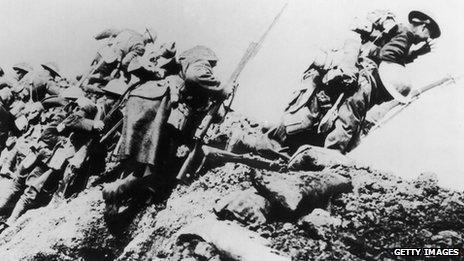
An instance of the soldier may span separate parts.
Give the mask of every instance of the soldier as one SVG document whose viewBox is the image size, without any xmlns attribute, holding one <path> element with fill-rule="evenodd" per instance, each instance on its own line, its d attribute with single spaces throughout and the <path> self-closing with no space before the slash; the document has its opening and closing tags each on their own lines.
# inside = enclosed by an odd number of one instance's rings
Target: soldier
<svg viewBox="0 0 464 261">
<path fill-rule="evenodd" d="M 12 66 L 12 67 L 15 72 L 15 79 L 16 81 L 20 81 L 26 74 L 33 71 L 33 67 L 30 65 L 26 63 L 19 63 Z"/>
<path fill-rule="evenodd" d="M 4 88 L 0 90 L 0 151 L 4 149 L 6 141 L 11 134 L 19 135 L 19 131 L 16 127 L 15 122 L 15 118 L 9 111 L 10 106 L 13 101 L 13 96 L 11 90 L 8 88 Z"/>
<path fill-rule="evenodd" d="M 33 71 L 29 71 L 27 74 L 22 77 L 18 85 L 13 91 L 21 97 L 26 98 L 35 102 L 39 102 L 44 99 L 48 95 L 58 95 L 60 92 L 60 88 L 55 81 L 56 76 L 60 78 L 59 69 L 55 63 L 51 62 L 42 65 L 43 69 L 37 72 Z"/>
<path fill-rule="evenodd" d="M 180 71 L 164 71 L 164 80 L 149 81 L 134 90 L 127 101 L 123 130 L 119 152 L 119 158 L 126 166 L 126 178 L 107 185 L 103 191 L 103 195 L 107 205 L 107 216 L 111 218 L 117 217 L 122 201 L 135 196 L 136 192 L 142 192 L 155 187 L 154 181 L 166 165 L 172 168 L 171 164 L 166 164 L 178 148 L 169 141 L 175 139 L 181 142 L 192 141 L 193 132 L 205 114 L 212 99 L 218 99 L 227 96 L 228 91 L 221 86 L 213 71 L 218 59 L 212 50 L 203 46 L 197 46 L 182 53 L 179 57 L 179 63 Z M 170 59 L 162 56 L 157 61 L 157 67 L 162 69 L 163 65 L 170 64 Z M 175 178 L 166 174 L 161 178 L 172 182 Z"/>
<path fill-rule="evenodd" d="M 53 194 L 57 188 L 68 159 L 69 159 L 91 138 L 93 134 L 98 133 L 102 128 L 102 123 L 95 119 L 98 110 L 95 104 L 83 97 L 76 100 L 74 109 L 68 113 L 64 107 L 62 113 L 55 116 L 55 120 L 44 131 L 36 147 L 38 151 L 35 158 L 29 161 L 25 160 L 21 163 L 14 181 L 10 189 L 8 196 L 0 199 L 0 211 L 7 212 L 13 206 L 14 206 L 10 216 L 3 225 L 2 230 L 12 225 L 23 213 L 29 209 L 48 204 Z M 65 114 L 70 114 L 68 117 L 64 118 Z M 73 106 L 68 106 L 68 111 Z"/>
<path fill-rule="evenodd" d="M 30 153 L 21 162 L 15 172 L 13 181 L 7 189 L 2 192 L 0 199 L 0 212 L 3 214 L 9 214 L 12 210 L 16 209 L 11 215 L 7 223 L 3 225 L 0 229 L 2 231 L 10 225 L 26 210 L 31 207 L 31 203 L 34 203 L 38 192 L 37 184 L 41 182 L 41 178 L 46 178 L 51 175 L 53 171 L 47 165 L 48 160 L 51 158 L 54 147 L 62 138 L 58 134 L 56 127 L 66 116 L 64 109 L 60 114 L 55 114 L 52 121 L 42 132 L 39 138 L 34 145 L 31 145 Z M 23 195 L 22 199 L 19 198 Z"/>
<path fill-rule="evenodd" d="M 145 51 L 145 46 L 150 43 L 154 43 L 156 39 L 156 34 L 151 28 L 146 28 L 143 34 L 141 34 L 135 31 L 127 29 L 123 30 L 111 30 L 107 29 L 95 37 L 101 39 L 109 38 L 109 44 L 103 48 L 100 54 L 101 57 L 95 60 L 101 60 L 100 65 L 95 62 L 96 70 L 92 73 L 97 75 L 92 76 L 89 82 L 93 82 L 102 80 L 106 82 L 114 78 L 118 78 L 121 71 L 126 78 L 128 83 L 130 75 L 127 70 L 130 63 L 135 57 L 142 56 Z"/>
<path fill-rule="evenodd" d="M 105 88 L 97 92 L 98 98 L 95 103 L 98 111 L 94 119 L 87 119 L 82 115 L 75 115 L 67 118 L 68 124 L 68 129 L 74 129 L 74 138 L 75 142 L 73 142 L 76 152 L 69 162 L 56 193 L 58 198 L 68 197 L 81 191 L 86 185 L 90 174 L 97 175 L 104 172 L 106 168 L 106 159 L 112 144 L 118 142 L 113 137 L 117 131 L 121 129 L 122 115 L 117 103 L 122 93 L 119 93 L 116 85 L 110 82 Z M 99 135 L 106 133 L 101 139 Z M 100 91 L 104 94 L 103 96 Z"/>
<path fill-rule="evenodd" d="M 123 70 L 127 70 L 127 66 L 129 65 L 133 58 L 144 55 L 145 50 L 145 46 L 149 43 L 154 43 L 156 40 L 156 34 L 151 28 L 146 28 L 143 34 L 140 34 L 134 31 L 130 30 L 124 30 L 117 35 L 112 41 L 112 46 L 115 50 L 117 55 L 120 66 Z"/>
<path fill-rule="evenodd" d="M 288 159 L 301 145 L 307 144 L 319 146 L 323 145 L 326 133 L 320 127 L 325 117 L 332 110 L 337 108 L 341 99 L 355 93 L 358 74 L 357 64 L 359 47 L 351 41 L 347 41 L 339 48 L 326 51 L 320 50 L 309 67 L 303 74 L 299 88 L 295 91 L 281 118 L 280 122 L 275 126 L 271 126 L 269 130 L 263 135 L 243 135 L 243 133 L 236 133 L 230 139 L 226 149 L 236 153 L 252 152 L 268 158 Z"/>
<path fill-rule="evenodd" d="M 102 31 L 94 36 L 94 39 L 98 41 L 105 41 L 104 44 L 106 46 L 110 46 L 114 43 L 112 41 L 122 30 L 117 29 L 113 28 L 109 28 Z"/>
<path fill-rule="evenodd" d="M 439 37 L 441 33 L 438 25 L 430 16 L 418 11 L 412 11 L 409 15 L 409 25 L 399 25 L 398 29 L 387 43 L 369 56 L 364 58 L 362 64 L 363 68 L 360 73 L 360 77 L 358 82 L 359 88 L 356 93 L 347 99 L 340 107 L 334 130 L 329 133 L 325 141 L 325 147 L 338 150 L 343 153 L 350 151 L 354 145 L 355 139 L 359 132 L 367 111 L 375 105 L 393 99 L 403 102 L 407 102 L 408 98 L 400 93 L 407 93 L 411 87 L 407 80 L 401 78 L 404 73 L 404 65 L 410 63 L 419 56 L 429 53 L 434 44 L 433 40 Z"/>
</svg>

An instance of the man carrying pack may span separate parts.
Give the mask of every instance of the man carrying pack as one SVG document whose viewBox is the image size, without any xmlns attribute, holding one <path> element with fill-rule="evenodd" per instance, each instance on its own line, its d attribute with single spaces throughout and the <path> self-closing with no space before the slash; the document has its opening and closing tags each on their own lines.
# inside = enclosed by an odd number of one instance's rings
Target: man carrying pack
<svg viewBox="0 0 464 261">
<path fill-rule="evenodd" d="M 165 172 L 165 167 L 174 168 L 173 164 L 166 164 L 176 152 L 178 144 L 187 142 L 192 140 L 193 133 L 203 118 L 212 99 L 219 99 L 228 95 L 212 70 L 217 64 L 218 59 L 212 50 L 203 46 L 196 46 L 184 52 L 179 56 L 178 65 L 172 67 L 180 69 L 173 74 L 169 69 L 164 74 L 165 78 L 144 83 L 131 92 L 127 102 L 123 130 L 121 138 L 122 142 L 119 152 L 119 159 L 124 163 L 126 175 L 124 179 L 106 185 L 103 194 L 107 207 L 107 220 L 113 220 L 120 214 L 120 208 L 125 200 L 132 199 L 138 194 L 161 187 L 156 182 L 161 179 L 168 183 L 174 181 L 174 171 Z M 166 58 L 161 56 L 156 62 L 158 67 L 172 63 L 168 60 L 162 61 Z"/>
<path fill-rule="evenodd" d="M 113 78 L 119 78 L 122 73 L 129 82 L 131 76 L 128 72 L 128 66 L 135 57 L 139 57 L 144 55 L 146 46 L 151 43 L 155 42 L 157 37 L 155 31 L 150 28 L 146 28 L 142 34 L 135 31 L 127 29 L 123 30 L 105 30 L 95 37 L 97 39 L 109 39 L 107 45 L 103 47 L 100 53 L 100 57 L 95 60 L 101 60 L 101 62 L 92 62 L 96 67 L 88 83 L 102 81 L 106 83 Z"/>
<path fill-rule="evenodd" d="M 433 45 L 433 40 L 439 37 L 441 33 L 438 25 L 430 16 L 418 11 L 412 11 L 409 15 L 409 25 L 399 25 L 397 30 L 386 43 L 375 52 L 371 52 L 369 56 L 363 58 L 361 63 L 362 67 L 358 81 L 359 89 L 340 106 L 337 119 L 334 124 L 334 129 L 328 134 L 324 145 L 326 148 L 335 149 L 343 153 L 350 151 L 355 145 L 355 139 L 359 132 L 367 112 L 371 108 L 375 105 L 393 99 L 397 100 L 404 103 L 410 100 L 403 94 L 408 92 L 411 87 L 405 76 L 404 66 L 411 62 L 419 56 L 430 52 Z"/>
<path fill-rule="evenodd" d="M 326 51 L 320 50 L 309 67 L 303 74 L 299 88 L 295 91 L 278 124 L 272 127 L 263 135 L 244 135 L 240 133 L 233 135 L 227 146 L 227 150 L 237 153 L 252 152 L 267 158 L 289 158 L 301 145 L 308 144 L 322 146 L 326 133 L 319 128 L 326 114 L 338 107 L 342 99 L 355 93 L 358 74 L 357 63 L 359 46 L 350 41 L 346 41 L 340 48 Z"/>
<path fill-rule="evenodd" d="M 0 212 L 8 214 L 11 209 L 11 213 L 5 223 L 2 223 L 1 231 L 10 226 L 27 210 L 48 204 L 60 181 L 67 162 L 83 144 L 95 134 L 101 130 L 102 124 L 94 119 L 98 111 L 97 106 L 87 98 L 81 97 L 73 104 L 67 108 L 63 108 L 62 113 L 55 115 L 53 121 L 42 133 L 34 149 L 36 153 L 35 157 L 27 157 L 21 163 L 17 170 L 15 177 L 6 195 L 0 199 Z"/>
</svg>

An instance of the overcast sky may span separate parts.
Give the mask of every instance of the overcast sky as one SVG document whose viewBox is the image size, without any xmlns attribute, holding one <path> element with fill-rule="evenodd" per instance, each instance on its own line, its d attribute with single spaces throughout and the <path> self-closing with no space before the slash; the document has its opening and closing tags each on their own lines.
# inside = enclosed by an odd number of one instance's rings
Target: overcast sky
<svg viewBox="0 0 464 261">
<path fill-rule="evenodd" d="M 220 59 L 217 71 L 224 81 L 233 70 L 250 42 L 258 39 L 284 4 L 281 0 L 240 1 L 236 0 L 178 0 L 162 1 L 68 0 L 17 0 L 13 1 L 1 0 L 0 17 L 1 31 L 0 65 L 8 71 L 13 63 L 25 61 L 37 64 L 52 61 L 57 62 L 66 76 L 72 76 L 86 70 L 98 47 L 92 36 L 106 28 L 131 28 L 142 31 L 145 26 L 151 26 L 158 31 L 160 41 L 176 41 L 180 51 L 200 43 L 214 49 Z M 397 14 L 399 21 L 406 22 L 408 11 L 418 9 L 434 15 L 442 30 L 442 36 L 439 40 L 435 52 L 419 59 L 409 68 L 416 88 L 450 74 L 462 73 L 464 66 L 464 0 L 431 1 L 375 0 L 302 0 L 291 1 L 286 11 L 267 39 L 262 49 L 244 71 L 239 81 L 241 85 L 234 105 L 234 109 L 261 120 L 277 121 L 292 89 L 297 87 L 298 79 L 309 64 L 316 48 L 331 46 L 343 39 L 354 16 L 365 16 L 367 12 L 376 9 L 388 9 Z M 460 158 L 464 155 L 464 112 L 462 104 L 464 94 L 462 83 L 458 86 L 432 91 L 389 127 L 379 140 L 385 143 L 377 146 L 389 146 L 394 151 L 402 150 L 406 156 L 393 153 L 405 161 L 398 163 L 401 168 L 414 166 L 411 162 L 426 161 L 432 165 L 436 165 L 433 158 L 450 167 L 449 160 L 454 160 L 450 173 L 460 168 L 464 188 L 464 174 Z M 374 156 L 373 149 L 368 147 L 367 154 Z M 421 138 L 422 130 L 427 130 L 427 137 Z M 424 156 L 417 152 L 418 145 L 423 153 L 429 153 Z M 381 161 L 383 157 L 379 151 L 377 158 Z M 406 141 L 399 139 L 405 132 Z M 402 147 L 392 148 L 391 143 Z M 415 139 L 417 144 L 413 145 L 410 141 Z"/>
<path fill-rule="evenodd" d="M 26 61 L 36 64 L 43 62 L 56 61 L 65 75 L 71 76 L 84 71 L 99 46 L 91 37 L 107 27 L 143 29 L 145 25 L 151 26 L 158 31 L 160 41 L 175 40 L 180 51 L 198 44 L 207 45 L 216 51 L 221 60 L 218 66 L 218 74 L 225 80 L 232 71 L 250 42 L 257 40 L 283 5 L 282 0 L 239 1 L 235 0 L 149 1 L 82 0 L 78 1 L 62 0 L 19 0 L 11 1 L 1 0 L 0 16 L 2 47 L 0 51 L 0 66 L 8 67 L 17 62 Z M 424 10 L 435 15 L 442 28 L 443 33 L 436 52 L 419 60 L 412 67 L 418 85 L 434 80 L 447 73 L 453 73 L 463 68 L 464 60 L 463 30 L 464 19 L 462 15 L 464 8 L 464 1 L 400 1 L 354 1 L 301 0 L 292 1 L 280 20 L 269 36 L 260 52 L 244 71 L 241 78 L 235 108 L 261 119 L 276 120 L 288 97 L 291 89 L 295 88 L 302 71 L 310 64 L 315 48 L 327 46 L 342 40 L 354 16 L 364 16 L 368 11 L 376 9 L 390 9 L 396 13 L 400 21 L 405 21 L 409 11 L 415 9 Z"/>
</svg>

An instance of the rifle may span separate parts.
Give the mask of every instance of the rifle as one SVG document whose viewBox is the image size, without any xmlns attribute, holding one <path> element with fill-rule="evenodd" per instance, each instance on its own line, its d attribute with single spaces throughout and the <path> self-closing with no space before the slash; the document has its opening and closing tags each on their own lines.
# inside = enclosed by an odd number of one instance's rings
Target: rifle
<svg viewBox="0 0 464 261">
<path fill-rule="evenodd" d="M 408 106 L 419 98 L 421 94 L 434 88 L 437 87 L 454 83 L 456 83 L 456 80 L 462 77 L 461 75 L 457 77 L 448 76 L 443 78 L 439 80 L 412 91 L 410 95 L 410 100 L 406 103 L 401 103 L 395 100 L 391 102 L 394 102 L 389 107 L 391 108 L 385 112 L 382 116 L 383 116 L 375 125 L 370 131 L 371 132 L 380 128 L 393 118 L 395 117 Z M 387 114 L 393 110 L 397 110 L 389 115 Z"/>
<path fill-rule="evenodd" d="M 123 123 L 123 119 L 121 119 L 101 138 L 99 142 L 102 143 L 105 141 L 114 134 Z"/>
<path fill-rule="evenodd" d="M 211 106 L 208 112 L 204 118 L 201 125 L 197 130 L 194 136 L 195 143 L 193 148 L 188 155 L 176 177 L 177 180 L 184 182 L 186 178 L 190 177 L 189 173 L 192 169 L 195 160 L 201 149 L 204 137 L 211 124 L 214 117 L 217 113 L 225 100 L 216 100 Z M 288 4 L 287 2 L 273 20 L 271 24 L 260 38 L 258 42 L 251 42 L 237 66 L 228 80 L 225 86 L 230 86 L 234 85 L 246 65 L 257 53 L 261 47 L 266 37 L 270 31 L 277 22 Z M 235 96 L 236 87 L 234 87 L 228 104 L 226 108 L 225 114 L 229 111 Z"/>
<path fill-rule="evenodd" d="M 230 78 L 228 84 L 233 84 L 240 74 L 242 70 L 248 61 L 249 60 L 254 57 L 262 46 L 263 43 L 269 33 L 281 16 L 286 8 L 288 4 L 288 1 L 282 8 L 279 12 L 274 18 L 271 24 L 257 42 L 252 42 L 249 46 L 245 53 L 236 69 Z M 231 95 L 229 99 L 229 103 L 226 107 L 226 111 L 225 114 L 229 112 L 234 99 L 236 91 L 234 90 Z M 234 82 L 230 82 L 233 78 Z M 245 59 L 243 58 L 248 57 Z M 225 115 L 224 116 L 223 118 L 225 118 Z"/>
<path fill-rule="evenodd" d="M 284 160 L 271 160 L 264 158 L 260 156 L 249 154 L 237 154 L 220 149 L 205 145 L 202 145 L 201 150 L 203 157 L 203 159 L 200 165 L 197 169 L 197 173 L 205 165 L 219 165 L 227 162 L 231 162 L 244 164 L 256 168 L 265 169 L 273 171 L 280 171 L 286 168 L 286 164 Z"/>
<path fill-rule="evenodd" d="M 80 88 L 87 79 L 94 73 L 96 69 L 100 67 L 104 62 L 103 58 L 101 58 L 99 62 L 90 68 L 90 70 L 84 75 L 81 78 L 76 84 L 75 86 L 79 88 Z"/>
</svg>

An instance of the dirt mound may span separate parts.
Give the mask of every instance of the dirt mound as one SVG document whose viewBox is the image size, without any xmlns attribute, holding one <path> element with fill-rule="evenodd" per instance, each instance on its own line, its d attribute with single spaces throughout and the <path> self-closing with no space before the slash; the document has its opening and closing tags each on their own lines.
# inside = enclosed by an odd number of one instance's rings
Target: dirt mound
<svg viewBox="0 0 464 261">
<path fill-rule="evenodd" d="M 130 222 L 124 233 L 115 235 L 109 232 L 103 217 L 104 206 L 100 187 L 91 188 L 74 199 L 28 212 L 0 236 L 0 251 L 3 260 L 185 260 L 228 260 L 240 253 L 243 261 L 249 253 L 242 242 L 277 260 L 355 260 L 378 259 L 391 257 L 389 249 L 397 247 L 464 247 L 464 193 L 443 189 L 437 185 L 436 175 L 424 174 L 412 181 L 405 181 L 400 178 L 370 169 L 353 166 L 337 166 L 321 171 L 318 175 L 338 175 L 351 182 L 351 192 L 331 195 L 329 203 L 309 209 L 299 216 L 285 216 L 269 218 L 266 223 L 256 226 L 232 220 L 219 220 L 214 209 L 216 202 L 230 194 L 254 188 L 256 172 L 266 175 L 277 174 L 238 164 L 228 163 L 210 170 L 189 185 L 177 185 L 166 202 L 149 205 Z M 233 232 L 218 235 L 210 231 L 185 232 L 193 224 L 214 224 L 214 229 Z M 258 125 L 233 119 L 240 129 L 248 128 L 259 129 Z M 228 139 L 224 136 L 216 135 L 222 139 Z"/>
</svg>

